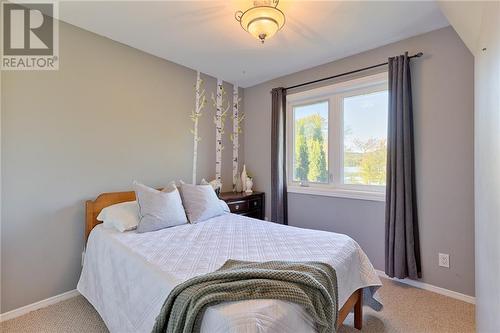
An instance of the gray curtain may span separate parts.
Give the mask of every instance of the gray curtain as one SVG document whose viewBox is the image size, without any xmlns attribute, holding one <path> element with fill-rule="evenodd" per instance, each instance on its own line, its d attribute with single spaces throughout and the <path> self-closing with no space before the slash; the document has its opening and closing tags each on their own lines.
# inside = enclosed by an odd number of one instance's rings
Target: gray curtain
<svg viewBox="0 0 500 333">
<path fill-rule="evenodd" d="M 285 150 L 286 136 L 286 90 L 283 88 L 276 88 L 271 91 L 272 97 L 272 112 L 271 155 L 271 218 L 273 222 L 284 224 L 288 224 L 287 219 L 287 191 L 286 168 L 286 154 Z"/>
<path fill-rule="evenodd" d="M 408 277 L 415 279 L 421 277 L 420 252 L 415 179 L 414 144 L 413 114 L 410 67 L 410 59 L 407 54 L 396 57 L 389 58 L 388 64 L 389 68 L 389 104 L 387 173 L 385 232 L 385 273 L 391 277 L 404 278 Z"/>
</svg>

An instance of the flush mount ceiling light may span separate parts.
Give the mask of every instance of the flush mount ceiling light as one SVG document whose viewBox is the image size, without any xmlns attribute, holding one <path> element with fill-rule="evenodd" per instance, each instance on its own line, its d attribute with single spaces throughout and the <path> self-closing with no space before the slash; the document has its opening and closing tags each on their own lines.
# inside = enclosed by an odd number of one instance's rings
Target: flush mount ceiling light
<svg viewBox="0 0 500 333">
<path fill-rule="evenodd" d="M 283 12 L 277 8 L 279 0 L 274 0 L 270 1 L 254 1 L 254 7 L 251 8 L 245 11 L 237 11 L 235 14 L 235 18 L 240 24 L 243 29 L 258 39 L 263 43 L 266 39 L 271 37 L 283 27 L 285 22 L 285 16 Z"/>
</svg>

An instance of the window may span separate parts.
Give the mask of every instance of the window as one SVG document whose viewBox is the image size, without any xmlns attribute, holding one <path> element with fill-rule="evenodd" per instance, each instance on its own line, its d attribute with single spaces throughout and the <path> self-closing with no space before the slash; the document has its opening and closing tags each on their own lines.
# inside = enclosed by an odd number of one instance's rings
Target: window
<svg viewBox="0 0 500 333">
<path fill-rule="evenodd" d="M 294 162 L 293 175 L 294 181 L 298 181 L 302 183 L 328 183 L 328 125 L 329 101 L 323 101 L 310 104 L 293 106 L 294 126 Z"/>
<path fill-rule="evenodd" d="M 386 90 L 367 94 L 357 95 L 343 98 L 343 178 L 344 184 L 379 185 L 385 185 L 386 179 L 386 154 L 387 146 L 386 142 L 387 132 L 387 111 L 388 93 Z"/>
<path fill-rule="evenodd" d="M 288 109 L 287 140 L 287 155 L 289 175 L 288 183 L 289 191 L 293 192 L 376 200 L 384 200 L 385 195 L 388 104 L 387 73 L 380 74 L 340 83 L 287 96 Z"/>
</svg>

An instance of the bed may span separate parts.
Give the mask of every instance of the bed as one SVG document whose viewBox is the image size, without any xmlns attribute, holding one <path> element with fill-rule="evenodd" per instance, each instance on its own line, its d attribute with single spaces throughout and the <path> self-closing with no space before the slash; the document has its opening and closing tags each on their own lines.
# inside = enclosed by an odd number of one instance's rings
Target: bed
<svg viewBox="0 0 500 333">
<path fill-rule="evenodd" d="M 77 289 L 96 309 L 111 332 L 150 332 L 163 303 L 174 287 L 194 276 L 211 272 L 219 268 L 228 259 L 255 261 L 282 260 L 303 261 L 321 261 L 329 264 L 336 269 L 338 281 L 338 300 L 339 304 L 338 325 L 342 324 L 349 312 L 354 311 L 354 326 L 360 330 L 362 326 L 362 311 L 363 301 L 377 310 L 381 305 L 374 296 L 381 282 L 366 255 L 355 241 L 345 235 L 328 232 L 290 227 L 228 213 L 197 224 L 187 224 L 147 233 L 121 232 L 103 226 L 95 219 L 103 208 L 118 203 L 135 200 L 135 192 L 102 193 L 93 201 L 86 201 L 85 237 L 87 241 L 83 268 Z M 248 301 L 222 303 L 208 308 L 203 317 L 201 332 L 315 332 L 314 323 L 308 314 L 298 305 L 278 300 L 252 300 Z"/>
</svg>

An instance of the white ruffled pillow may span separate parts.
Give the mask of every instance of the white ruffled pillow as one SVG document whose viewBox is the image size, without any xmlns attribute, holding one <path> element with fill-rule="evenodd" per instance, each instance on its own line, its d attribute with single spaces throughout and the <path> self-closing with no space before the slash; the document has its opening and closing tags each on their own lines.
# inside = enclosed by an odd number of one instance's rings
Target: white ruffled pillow
<svg viewBox="0 0 500 333">
<path fill-rule="evenodd" d="M 101 210 L 101 211 L 97 217 L 97 221 L 102 221 L 104 226 L 107 228 L 114 228 L 119 231 L 123 232 L 135 229 L 139 222 L 138 208 L 137 201 L 130 201 L 109 206 Z"/>
</svg>

